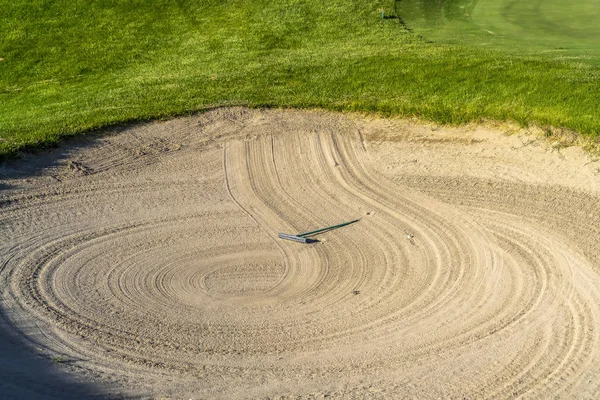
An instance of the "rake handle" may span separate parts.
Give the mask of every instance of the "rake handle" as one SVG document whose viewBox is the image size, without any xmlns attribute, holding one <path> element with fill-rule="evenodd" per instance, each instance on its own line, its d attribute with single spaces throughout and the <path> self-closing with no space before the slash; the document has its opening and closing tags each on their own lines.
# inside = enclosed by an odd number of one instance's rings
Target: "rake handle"
<svg viewBox="0 0 600 400">
<path fill-rule="evenodd" d="M 339 228 L 359 221 L 359 219 L 355 219 L 357 220 L 350 221 L 335 225 L 324 228 L 319 229 L 312 231 L 307 232 L 296 235 L 296 236 L 300 237 L 304 237 L 322 232 L 333 229 Z"/>
</svg>

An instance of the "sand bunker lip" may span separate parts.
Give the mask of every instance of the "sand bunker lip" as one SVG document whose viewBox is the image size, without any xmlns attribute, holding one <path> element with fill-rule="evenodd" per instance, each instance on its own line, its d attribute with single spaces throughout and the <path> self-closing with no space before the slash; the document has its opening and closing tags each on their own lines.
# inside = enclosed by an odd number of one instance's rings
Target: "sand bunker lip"
<svg viewBox="0 0 600 400">
<path fill-rule="evenodd" d="M 153 396 L 241 398 L 334 395 L 342 397 L 496 398 L 531 397 L 594 398 L 600 396 L 600 335 L 600 262 L 597 240 L 600 236 L 599 183 L 592 164 L 575 154 L 559 155 L 540 146 L 510 147 L 519 137 L 505 137 L 486 129 L 432 129 L 403 121 L 371 120 L 320 112 L 220 109 L 194 117 L 138 126 L 71 148 L 66 157 L 37 175 L 2 181 L 0 233 L 2 316 L 24 343 L 35 343 L 37 354 L 74 360 L 68 373 L 76 379 L 89 375 L 101 382 L 105 394 L 121 393 Z M 359 217 L 360 223 L 319 236 L 320 242 L 307 246 L 278 239 L 278 232 L 302 232 Z"/>
</svg>

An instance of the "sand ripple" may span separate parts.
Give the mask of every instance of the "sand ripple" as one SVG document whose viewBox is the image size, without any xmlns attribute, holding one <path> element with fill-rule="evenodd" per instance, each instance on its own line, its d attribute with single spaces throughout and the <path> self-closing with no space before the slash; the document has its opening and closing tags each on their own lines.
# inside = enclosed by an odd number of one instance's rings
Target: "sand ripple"
<svg viewBox="0 0 600 400">
<path fill-rule="evenodd" d="M 127 137 L 89 155 L 92 174 L 62 178 L 60 182 L 7 191 L 3 198 L 1 235 L 7 240 L 1 247 L 4 303 L 17 317 L 9 317 L 17 330 L 31 320 L 54 328 L 53 341 L 36 340 L 57 351 L 87 356 L 87 370 L 131 377 L 130 385 L 151 385 L 158 394 L 165 379 L 186 382 L 181 392 L 226 397 L 325 394 L 370 397 L 550 398 L 593 398 L 600 395 L 600 278 L 593 237 L 574 239 L 570 228 L 596 233 L 597 198 L 571 190 L 544 188 L 559 200 L 573 203 L 564 215 L 588 208 L 594 215 L 553 226 L 530 184 L 506 181 L 504 193 L 520 199 L 514 207 L 496 190 L 467 175 L 458 179 L 429 174 L 398 176 L 386 170 L 374 147 L 369 151 L 369 135 L 339 116 L 293 113 L 220 110 L 185 124 L 164 127 L 168 140 L 184 143 L 180 150 L 126 158 Z M 318 236 L 320 243 L 305 245 L 278 240 L 277 232 L 296 233 L 358 218 L 358 223 Z"/>
</svg>

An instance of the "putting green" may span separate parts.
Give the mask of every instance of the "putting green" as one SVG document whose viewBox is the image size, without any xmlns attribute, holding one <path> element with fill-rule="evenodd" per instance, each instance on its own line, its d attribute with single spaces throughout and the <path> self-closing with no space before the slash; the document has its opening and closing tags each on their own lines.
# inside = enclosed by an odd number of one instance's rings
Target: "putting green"
<svg viewBox="0 0 600 400">
<path fill-rule="evenodd" d="M 600 0 L 580 0 L 576 2 L 565 0 L 532 0 L 528 1 L 504 0 L 479 0 L 476 4 L 471 15 L 473 23 L 492 35 L 499 35 L 517 42 L 521 45 L 526 44 L 533 46 L 591 49 L 595 50 L 600 47 Z"/>
<path fill-rule="evenodd" d="M 566 0 L 532 0 L 528 1 L 506 0 L 450 0 L 446 1 L 418 0 L 396 0 L 396 11 L 408 27 L 433 41 L 478 46 L 493 49 L 530 53 L 546 53 L 560 55 L 578 56 L 600 63 L 600 0 L 581 0 L 577 2 Z"/>
</svg>

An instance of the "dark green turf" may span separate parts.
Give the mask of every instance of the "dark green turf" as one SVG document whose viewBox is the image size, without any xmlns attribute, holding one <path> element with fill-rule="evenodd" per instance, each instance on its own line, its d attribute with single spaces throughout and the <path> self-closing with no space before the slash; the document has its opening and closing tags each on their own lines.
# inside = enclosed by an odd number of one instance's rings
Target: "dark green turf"
<svg viewBox="0 0 600 400">
<path fill-rule="evenodd" d="M 113 124 L 183 114 L 221 105 L 238 105 L 278 107 L 320 107 L 328 109 L 369 111 L 389 115 L 414 115 L 444 123 L 459 123 L 487 118 L 564 127 L 597 136 L 600 131 L 599 93 L 600 69 L 597 64 L 541 52 L 512 54 L 496 49 L 434 41 L 407 31 L 397 18 L 381 18 L 380 8 L 386 17 L 393 16 L 393 2 L 357 0 L 210 1 L 204 0 L 155 1 L 129 0 L 98 1 L 0 0 L 0 97 L 0 158 L 21 150 L 50 146 L 64 137 Z"/>
</svg>

